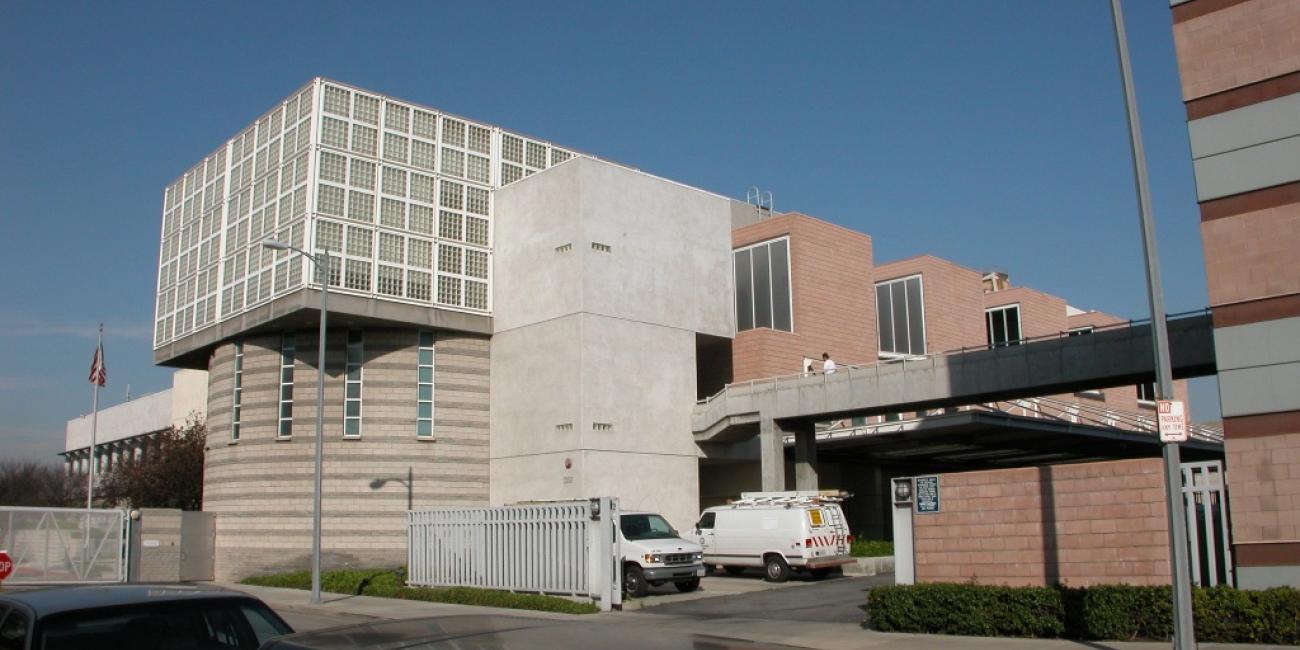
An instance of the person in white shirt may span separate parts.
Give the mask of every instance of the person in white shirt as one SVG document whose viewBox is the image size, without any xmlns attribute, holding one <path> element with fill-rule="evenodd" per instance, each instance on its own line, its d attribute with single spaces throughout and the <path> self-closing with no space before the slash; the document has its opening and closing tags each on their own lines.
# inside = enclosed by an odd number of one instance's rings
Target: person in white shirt
<svg viewBox="0 0 1300 650">
<path fill-rule="evenodd" d="M 823 372 L 826 374 L 833 374 L 837 371 L 837 366 L 833 359 L 830 358 L 829 354 L 824 352 L 822 356 L 823 362 Z"/>
</svg>

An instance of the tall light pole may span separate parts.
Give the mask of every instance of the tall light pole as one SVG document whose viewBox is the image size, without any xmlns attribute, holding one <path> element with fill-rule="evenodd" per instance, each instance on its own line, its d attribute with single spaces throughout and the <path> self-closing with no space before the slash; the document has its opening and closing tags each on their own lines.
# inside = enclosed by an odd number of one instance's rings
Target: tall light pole
<svg viewBox="0 0 1300 650">
<path fill-rule="evenodd" d="M 325 377 L 327 322 L 327 299 L 329 280 L 329 262 L 330 258 L 328 249 L 322 251 L 318 258 L 296 247 L 273 240 L 266 240 L 261 244 L 266 248 L 279 251 L 294 251 L 313 262 L 321 289 L 320 314 L 318 349 L 318 368 L 315 425 L 315 456 L 312 549 L 312 579 L 311 602 L 318 605 L 321 601 L 321 557 L 323 434 L 323 414 Z"/>
<path fill-rule="evenodd" d="M 1151 334 L 1155 353 L 1156 395 L 1157 400 L 1172 399 L 1174 395 L 1162 288 L 1157 255 L 1145 161 L 1127 46 L 1120 0 L 1111 0 L 1111 9 L 1122 79 L 1140 215 L 1140 223 L 1146 269 L 1148 295 L 1151 313 Z M 1175 650 L 1192 650 L 1196 647 L 1191 598 L 1186 524 L 1183 503 L 1180 449 L 1177 442 L 1163 443 L 1163 449 L 1171 557 L 1174 645 Z"/>
</svg>

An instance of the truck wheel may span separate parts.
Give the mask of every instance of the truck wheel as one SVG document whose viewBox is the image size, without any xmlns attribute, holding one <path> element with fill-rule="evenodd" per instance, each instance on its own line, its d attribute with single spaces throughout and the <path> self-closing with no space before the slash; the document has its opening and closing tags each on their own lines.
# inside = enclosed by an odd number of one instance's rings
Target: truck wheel
<svg viewBox="0 0 1300 650">
<path fill-rule="evenodd" d="M 738 576 L 744 573 L 745 568 L 740 566 L 725 566 L 724 569 L 726 574 L 732 576 Z"/>
<path fill-rule="evenodd" d="M 686 593 L 694 591 L 700 586 L 700 579 L 698 578 L 688 580 L 675 582 L 675 586 L 679 592 Z"/>
<path fill-rule="evenodd" d="M 637 598 L 644 597 L 648 592 L 649 586 L 640 567 L 636 565 L 630 564 L 625 567 L 624 584 L 624 591 L 630 596 Z"/>
<path fill-rule="evenodd" d="M 764 562 L 765 580 L 774 583 L 781 583 L 787 581 L 790 575 L 790 567 L 782 557 L 778 555 L 772 554 L 764 557 Z"/>
</svg>

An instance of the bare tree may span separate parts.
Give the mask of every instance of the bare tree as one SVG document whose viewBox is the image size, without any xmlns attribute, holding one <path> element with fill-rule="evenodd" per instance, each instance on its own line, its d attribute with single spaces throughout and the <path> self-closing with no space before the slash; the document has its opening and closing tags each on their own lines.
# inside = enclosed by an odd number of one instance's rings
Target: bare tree
<svg viewBox="0 0 1300 650">
<path fill-rule="evenodd" d="M 58 507 L 69 506 L 74 495 L 73 481 L 66 477 L 62 466 L 46 462 L 7 459 L 0 462 L 0 505 L 36 507 Z"/>
<path fill-rule="evenodd" d="M 105 475 L 99 489 L 106 501 L 135 507 L 174 508 L 185 510 L 200 510 L 202 503 L 204 456 L 206 441 L 206 427 L 201 421 L 192 421 L 182 428 L 169 428 L 155 436 L 140 459 L 131 458 L 117 464 Z"/>
</svg>

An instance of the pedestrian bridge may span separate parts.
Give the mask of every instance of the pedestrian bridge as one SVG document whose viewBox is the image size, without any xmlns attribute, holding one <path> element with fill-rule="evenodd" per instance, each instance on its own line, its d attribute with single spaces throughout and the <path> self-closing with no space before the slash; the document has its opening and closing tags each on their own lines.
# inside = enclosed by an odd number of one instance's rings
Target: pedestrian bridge
<svg viewBox="0 0 1300 650">
<path fill-rule="evenodd" d="M 1082 391 L 1149 382 L 1154 379 L 1154 356 L 1149 322 L 1132 322 L 1097 328 L 1086 335 L 1066 332 L 1003 346 L 956 350 L 924 356 L 842 367 L 833 374 L 791 375 L 728 384 L 722 391 L 696 405 L 693 415 L 693 431 L 697 442 L 708 446 L 746 441 L 759 434 L 765 489 L 772 489 L 778 478 L 783 482 L 783 437 L 796 434 L 796 457 L 815 454 L 814 423 L 845 418 L 936 409 Z M 1216 373 L 1212 322 L 1208 310 L 1170 316 L 1167 322 L 1173 376 L 1180 379 Z"/>
</svg>

